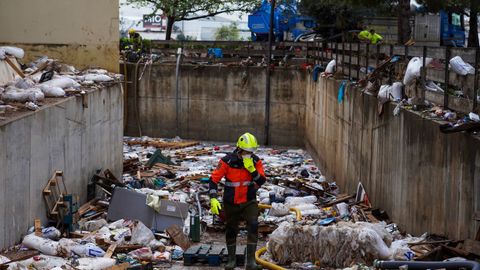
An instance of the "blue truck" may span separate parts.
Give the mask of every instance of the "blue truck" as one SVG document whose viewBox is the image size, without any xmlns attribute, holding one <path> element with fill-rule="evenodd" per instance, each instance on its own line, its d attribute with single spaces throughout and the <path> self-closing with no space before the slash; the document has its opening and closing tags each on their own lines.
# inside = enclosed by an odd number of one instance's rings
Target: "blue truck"
<svg viewBox="0 0 480 270">
<path fill-rule="evenodd" d="M 297 1 L 289 0 L 277 0 L 274 12 L 274 37 L 276 41 L 297 40 L 303 36 L 314 32 L 315 22 L 313 18 L 299 14 L 297 3 Z M 271 4 L 269 0 L 263 0 L 261 6 L 248 16 L 248 26 L 252 34 L 252 41 L 264 41 L 268 40 L 268 37 L 270 25 L 270 18 Z"/>
</svg>

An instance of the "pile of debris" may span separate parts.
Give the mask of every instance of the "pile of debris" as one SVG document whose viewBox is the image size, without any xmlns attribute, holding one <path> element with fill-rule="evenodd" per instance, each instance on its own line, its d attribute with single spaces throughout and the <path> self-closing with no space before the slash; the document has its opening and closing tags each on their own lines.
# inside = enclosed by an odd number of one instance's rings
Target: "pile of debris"
<svg viewBox="0 0 480 270">
<path fill-rule="evenodd" d="M 103 69 L 89 69 L 81 71 L 72 66 L 60 62 L 60 61 L 43 56 L 32 62 L 27 64 L 21 62 L 25 54 L 22 48 L 4 46 L 0 48 L 0 114 L 25 109 L 32 110 L 36 110 L 45 103 L 47 98 L 59 98 L 71 95 L 85 95 L 88 91 L 99 87 L 104 83 L 118 82 L 122 75 L 110 73 Z"/>
<path fill-rule="evenodd" d="M 0 269 L 24 269 L 32 267 L 36 269 L 146 269 L 170 267 L 174 264 L 219 266 L 226 257 L 223 232 L 224 227 L 222 214 L 215 216 L 211 214 L 207 195 L 209 176 L 221 157 L 235 149 L 234 145 L 207 143 L 174 139 L 132 138 L 126 137 L 124 141 L 124 173 L 121 179 L 108 170 L 96 172 L 88 186 L 88 202 L 79 207 L 76 201 L 68 192 L 62 180 L 62 173 L 57 170 L 42 193 L 46 201 L 52 201 L 47 206 L 50 227 L 42 228 L 39 221 L 28 231 L 21 244 L 6 251 L 0 258 Z M 433 236 L 412 237 L 400 231 L 385 212 L 371 207 L 366 191 L 360 182 L 356 195 L 342 194 L 336 184 L 328 181 L 314 164 L 312 158 L 303 150 L 260 148 L 256 154 L 264 161 L 268 182 L 258 190 L 257 197 L 262 210 L 259 219 L 259 232 L 268 238 L 267 253 L 263 255 L 264 259 L 295 268 L 348 267 L 356 264 L 373 265 L 374 259 L 392 259 L 396 260 L 429 259 L 452 255 L 478 259 L 475 248 L 480 242 L 471 240 L 456 242 Z M 217 233 L 214 239 L 206 239 L 209 231 Z M 238 256 L 244 255 L 244 249 L 238 248 Z M 63 187 L 58 194 L 52 187 Z"/>
</svg>

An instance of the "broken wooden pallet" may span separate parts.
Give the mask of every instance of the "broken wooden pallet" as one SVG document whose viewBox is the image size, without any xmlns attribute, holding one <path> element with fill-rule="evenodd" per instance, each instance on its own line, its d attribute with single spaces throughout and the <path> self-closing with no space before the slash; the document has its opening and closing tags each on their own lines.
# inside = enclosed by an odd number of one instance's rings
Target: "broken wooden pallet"
<svg viewBox="0 0 480 270">
<path fill-rule="evenodd" d="M 140 141 L 134 140 L 125 142 L 129 145 L 135 145 L 150 146 L 155 147 L 161 149 L 177 149 L 189 147 L 198 145 L 200 143 L 197 141 L 187 141 L 173 142 L 169 142 L 158 140 L 150 139 L 152 140 Z"/>
</svg>

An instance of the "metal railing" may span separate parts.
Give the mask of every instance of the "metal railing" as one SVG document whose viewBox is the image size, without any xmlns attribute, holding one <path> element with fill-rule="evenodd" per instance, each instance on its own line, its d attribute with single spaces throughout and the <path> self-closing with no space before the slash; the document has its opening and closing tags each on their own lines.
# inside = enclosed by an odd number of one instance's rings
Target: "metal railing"
<svg viewBox="0 0 480 270">
<path fill-rule="evenodd" d="M 284 61 L 286 65 L 320 65 L 325 66 L 330 60 L 335 59 L 337 63 L 337 72 L 352 81 L 366 79 L 368 74 L 384 63 L 386 59 L 395 56 L 400 59 L 394 70 L 385 77 L 375 77 L 383 84 L 390 84 L 395 81 L 402 81 L 406 67 L 411 58 L 415 57 L 430 58 L 434 59 L 433 64 L 426 66 L 424 61 L 418 88 L 422 91 L 421 98 L 454 110 L 465 112 L 477 110 L 477 101 L 479 82 L 479 76 L 478 71 L 480 59 L 479 49 L 473 48 L 435 47 L 421 46 L 409 46 L 385 44 L 376 45 L 350 42 L 335 42 L 330 39 L 312 42 L 275 42 L 272 53 L 274 58 L 280 61 Z M 185 56 L 184 61 L 236 62 L 249 57 L 258 59 L 266 57 L 268 50 L 268 42 L 236 41 L 174 41 L 152 40 L 152 53 L 160 53 L 168 55 L 175 55 L 179 47 L 183 48 Z M 449 60 L 455 56 L 459 56 L 467 63 L 475 67 L 475 75 L 459 76 L 449 70 Z M 442 94 L 426 90 L 423 86 L 428 81 L 432 81 L 438 84 L 445 90 Z M 223 59 L 213 59 L 207 55 L 208 48 L 222 48 Z M 335 40 L 348 40 L 343 36 L 336 36 Z"/>
</svg>

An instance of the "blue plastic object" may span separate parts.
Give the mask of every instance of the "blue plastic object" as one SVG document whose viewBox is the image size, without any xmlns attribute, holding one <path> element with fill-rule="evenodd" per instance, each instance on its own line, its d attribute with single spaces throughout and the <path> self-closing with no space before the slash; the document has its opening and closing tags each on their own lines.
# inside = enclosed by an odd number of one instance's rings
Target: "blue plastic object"
<svg viewBox="0 0 480 270">
<path fill-rule="evenodd" d="M 314 19 L 307 16 L 300 15 L 297 6 L 297 1 L 287 0 L 278 0 L 274 12 L 274 24 L 273 28 L 274 32 L 275 40 L 281 41 L 289 39 L 285 35 L 285 33 L 291 33 L 291 39 L 294 40 L 301 35 L 311 32 L 316 25 Z M 264 41 L 268 40 L 268 36 L 270 25 L 270 17 L 271 5 L 268 0 L 263 0 L 261 6 L 248 16 L 248 26 L 252 34 L 252 40 L 257 41 Z"/>
<path fill-rule="evenodd" d="M 223 58 L 223 53 L 221 48 L 208 48 L 208 52 L 206 53 L 210 56 L 213 56 L 215 58 Z"/>
<path fill-rule="evenodd" d="M 340 105 L 343 101 L 345 93 L 345 90 L 347 82 L 345 81 L 346 80 L 342 81 L 339 88 L 338 93 L 337 100 L 338 98 L 338 102 Z"/>
<path fill-rule="evenodd" d="M 320 225 L 325 226 L 330 224 L 334 222 L 335 220 L 335 218 L 333 217 L 329 218 L 326 218 L 320 221 L 319 222 Z"/>
<path fill-rule="evenodd" d="M 446 46 L 465 47 L 465 41 L 466 37 L 464 23 L 463 21 L 465 17 L 461 14 L 453 12 L 448 12 L 444 10 L 440 10 L 440 29 L 442 45 Z"/>
<path fill-rule="evenodd" d="M 317 83 L 318 79 L 320 72 L 322 72 L 326 69 L 324 67 L 319 65 L 315 65 L 314 69 L 313 67 L 312 78 L 315 83 L 316 81 Z"/>
</svg>

